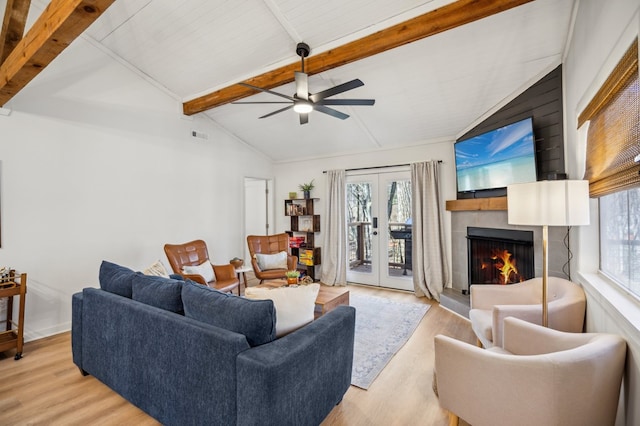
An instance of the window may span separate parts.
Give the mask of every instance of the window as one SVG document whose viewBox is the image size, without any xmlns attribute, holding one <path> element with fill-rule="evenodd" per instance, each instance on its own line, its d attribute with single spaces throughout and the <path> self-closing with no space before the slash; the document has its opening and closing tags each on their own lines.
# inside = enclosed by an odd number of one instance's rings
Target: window
<svg viewBox="0 0 640 426">
<path fill-rule="evenodd" d="M 600 267 L 602 271 L 631 292 L 640 297 L 640 187 L 630 190 L 618 192 L 600 198 Z"/>
<path fill-rule="evenodd" d="M 590 197 L 599 198 L 600 212 L 600 270 L 634 294 L 640 297 L 640 105 L 638 67 L 638 40 L 636 39 L 583 112 L 579 116 L 578 121 L 579 127 L 588 121 L 586 170 L 584 178 L 589 180 Z"/>
</svg>

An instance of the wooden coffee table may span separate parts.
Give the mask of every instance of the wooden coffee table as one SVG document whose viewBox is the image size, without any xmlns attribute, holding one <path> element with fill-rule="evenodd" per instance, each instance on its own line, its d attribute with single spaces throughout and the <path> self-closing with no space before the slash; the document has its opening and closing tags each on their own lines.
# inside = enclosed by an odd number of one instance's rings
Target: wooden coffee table
<svg viewBox="0 0 640 426">
<path fill-rule="evenodd" d="M 349 305 L 349 291 L 346 287 L 338 286 L 328 286 L 320 283 L 320 289 L 315 302 L 316 306 L 314 313 L 315 318 L 317 318 L 341 305 Z M 285 281 L 277 281 L 266 281 L 262 284 L 261 284 L 256 287 L 260 287 L 275 288 L 287 285 Z"/>
<path fill-rule="evenodd" d="M 322 283 L 316 300 L 315 318 L 319 317 L 340 305 L 349 305 L 349 290 L 345 287 L 328 286 L 323 284 Z"/>
</svg>

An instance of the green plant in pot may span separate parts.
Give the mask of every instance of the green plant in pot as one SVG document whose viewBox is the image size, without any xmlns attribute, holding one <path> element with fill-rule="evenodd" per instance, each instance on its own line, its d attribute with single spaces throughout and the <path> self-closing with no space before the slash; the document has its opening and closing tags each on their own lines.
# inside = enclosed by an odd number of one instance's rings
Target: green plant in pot
<svg viewBox="0 0 640 426">
<path fill-rule="evenodd" d="M 299 189 L 303 191 L 304 197 L 306 199 L 310 198 L 310 192 L 314 187 L 314 182 L 313 178 L 310 182 L 301 184 L 299 185 Z"/>
<path fill-rule="evenodd" d="M 290 270 L 285 272 L 286 279 L 288 284 L 297 284 L 300 274 L 301 273 L 297 270 Z"/>
</svg>

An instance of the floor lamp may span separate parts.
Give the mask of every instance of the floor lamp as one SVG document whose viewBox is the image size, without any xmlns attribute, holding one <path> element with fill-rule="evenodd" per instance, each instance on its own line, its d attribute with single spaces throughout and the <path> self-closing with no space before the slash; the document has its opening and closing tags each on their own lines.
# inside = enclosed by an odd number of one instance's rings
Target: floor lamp
<svg viewBox="0 0 640 426">
<path fill-rule="evenodd" d="M 542 271 L 542 326 L 548 326 L 547 284 L 548 278 L 548 226 L 576 226 L 589 224 L 589 191 L 588 180 L 557 180 L 555 181 L 541 181 L 519 184 L 512 184 L 507 187 L 508 221 L 509 225 L 519 225 L 542 226 L 542 254 L 543 258 Z"/>
</svg>

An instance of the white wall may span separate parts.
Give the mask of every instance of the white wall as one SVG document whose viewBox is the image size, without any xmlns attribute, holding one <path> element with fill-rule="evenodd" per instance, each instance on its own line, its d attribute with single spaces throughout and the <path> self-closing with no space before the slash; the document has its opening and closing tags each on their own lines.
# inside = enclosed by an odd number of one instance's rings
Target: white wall
<svg viewBox="0 0 640 426">
<path fill-rule="evenodd" d="M 0 158 L 1 234 L 0 263 L 28 273 L 28 293 L 26 303 L 25 337 L 30 340 L 70 329 L 71 295 L 87 286 L 97 286 L 100 261 L 106 259 L 140 270 L 159 258 L 166 262 L 162 246 L 168 242 L 177 243 L 199 238 L 206 240 L 213 262 L 225 262 L 244 253 L 243 176 L 271 176 L 271 163 L 222 131 L 211 121 L 202 117 L 188 118 L 180 114 L 181 103 L 80 37 L 5 107 L 11 110 L 10 116 L 0 115 Z M 207 140 L 191 137 L 192 129 L 208 136 Z"/>
<path fill-rule="evenodd" d="M 286 163 L 281 163 L 274 166 L 276 178 L 274 191 L 275 195 L 275 233 L 289 230 L 289 217 L 284 217 L 284 199 L 288 199 L 288 192 L 297 191 L 299 197 L 303 196 L 297 185 L 314 180 L 315 188 L 311 192 L 311 196 L 320 199 L 315 206 L 316 210 L 321 215 L 321 231 L 326 224 L 324 215 L 326 191 L 326 175 L 323 171 L 335 169 L 351 169 L 355 168 L 394 165 L 433 160 L 442 160 L 441 171 L 443 210 L 445 200 L 456 198 L 455 167 L 453 152 L 454 138 L 450 141 L 433 143 L 426 143 L 402 149 L 384 150 L 377 150 L 363 153 L 310 160 L 303 160 Z M 451 239 L 450 212 L 444 211 L 444 225 L 448 251 L 450 260 Z M 316 236 L 317 245 L 322 247 L 323 235 L 320 231 Z"/>
<path fill-rule="evenodd" d="M 564 66 L 566 145 L 569 176 L 581 178 L 584 171 L 584 140 L 576 131 L 578 115 L 600 87 L 615 65 L 640 31 L 639 0 L 580 0 L 573 35 Z M 587 331 L 615 333 L 624 336 L 628 343 L 627 364 L 624 387 L 623 404 L 617 420 L 618 425 L 640 425 L 640 305 L 637 300 L 618 291 L 617 287 L 598 275 L 599 254 L 597 202 L 592 199 L 591 225 L 578 228 L 577 262 L 580 273 L 580 281 L 587 293 Z"/>
</svg>

